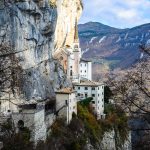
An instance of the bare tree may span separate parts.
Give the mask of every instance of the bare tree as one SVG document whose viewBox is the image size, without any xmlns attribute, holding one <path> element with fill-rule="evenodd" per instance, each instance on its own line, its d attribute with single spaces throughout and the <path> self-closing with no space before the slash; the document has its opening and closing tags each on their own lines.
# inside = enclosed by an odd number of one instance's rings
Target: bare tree
<svg viewBox="0 0 150 150">
<path fill-rule="evenodd" d="M 140 138 L 141 144 L 138 141 L 138 146 L 135 148 L 139 147 L 141 150 L 144 146 L 145 145 L 147 149 L 148 147 L 148 142 L 150 141 L 150 137 L 148 136 L 150 133 L 150 49 L 149 45 L 139 45 L 140 49 L 142 53 L 141 56 L 142 56 L 139 62 L 135 65 L 130 68 L 130 69 L 123 71 L 116 72 L 109 77 L 108 85 L 109 85 L 113 93 L 113 97 L 114 101 L 118 104 L 131 116 L 133 120 L 136 119 L 140 120 L 144 125 L 136 127 L 132 124 L 130 127 L 132 131 L 137 132 L 143 133 L 142 134 L 144 138 Z"/>
</svg>

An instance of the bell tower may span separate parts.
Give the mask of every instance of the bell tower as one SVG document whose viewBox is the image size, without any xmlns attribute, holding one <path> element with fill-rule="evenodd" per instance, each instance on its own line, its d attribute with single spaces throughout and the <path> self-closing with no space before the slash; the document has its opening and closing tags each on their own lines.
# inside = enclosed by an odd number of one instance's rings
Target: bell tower
<svg viewBox="0 0 150 150">
<path fill-rule="evenodd" d="M 73 70 L 74 74 L 74 78 L 75 82 L 79 82 L 80 78 L 79 73 L 79 67 L 81 66 L 79 66 L 81 55 L 81 50 L 79 46 L 81 46 L 79 44 L 78 29 L 77 20 L 76 18 L 75 26 L 74 41 L 73 46 L 74 60 L 74 72 Z"/>
</svg>

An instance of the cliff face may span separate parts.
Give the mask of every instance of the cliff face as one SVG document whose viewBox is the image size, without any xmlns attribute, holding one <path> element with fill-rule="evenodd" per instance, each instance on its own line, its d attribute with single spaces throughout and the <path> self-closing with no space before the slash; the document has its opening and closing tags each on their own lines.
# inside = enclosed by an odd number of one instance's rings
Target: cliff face
<svg viewBox="0 0 150 150">
<path fill-rule="evenodd" d="M 56 27 L 55 38 L 55 48 L 56 50 L 65 45 L 69 45 L 71 46 L 74 40 L 75 26 L 76 21 L 78 22 L 79 19 L 81 15 L 83 7 L 82 2 L 81 0 L 58 0 L 57 3 L 58 18 Z"/>
<path fill-rule="evenodd" d="M 67 80 L 62 68 L 57 61 L 52 58 L 52 54 L 54 50 L 54 37 L 57 44 L 57 47 L 63 46 L 62 43 L 64 43 L 64 35 L 67 35 L 67 30 L 62 30 L 68 27 L 68 28 L 73 29 L 73 23 L 76 17 L 77 16 L 73 16 L 73 13 L 69 14 L 71 10 L 70 6 L 71 4 L 73 9 L 73 3 L 76 7 L 79 0 L 64 0 L 65 1 L 58 0 L 54 6 L 55 1 L 47 0 L 0 0 L 0 45 L 2 46 L 7 45 L 9 48 L 9 53 L 14 57 L 22 71 L 22 76 L 16 80 L 20 80 L 20 85 L 21 92 L 24 96 L 25 99 L 29 100 L 33 99 L 40 100 L 46 99 L 55 96 L 54 89 L 59 88 L 65 86 L 69 86 L 70 84 Z M 61 12 L 65 12 L 72 18 L 72 22 L 70 23 L 65 16 L 61 17 Z M 61 25 L 61 19 L 65 21 Z"/>
</svg>

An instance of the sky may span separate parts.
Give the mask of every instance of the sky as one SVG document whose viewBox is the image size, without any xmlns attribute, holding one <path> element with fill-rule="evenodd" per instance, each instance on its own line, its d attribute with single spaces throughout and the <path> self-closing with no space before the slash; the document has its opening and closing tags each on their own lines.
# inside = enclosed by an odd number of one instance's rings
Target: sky
<svg viewBox="0 0 150 150">
<path fill-rule="evenodd" d="M 107 25 L 114 27 L 121 28 L 129 28 L 143 24 L 148 23 L 150 23 L 150 0 L 83 0 L 84 5 L 84 9 L 79 23 L 85 23 L 91 21 L 100 22 Z"/>
</svg>

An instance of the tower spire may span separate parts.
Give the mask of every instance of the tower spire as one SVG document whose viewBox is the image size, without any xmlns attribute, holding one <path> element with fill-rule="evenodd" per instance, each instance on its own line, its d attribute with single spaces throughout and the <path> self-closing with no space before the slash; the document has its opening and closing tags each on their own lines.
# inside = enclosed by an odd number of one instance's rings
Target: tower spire
<svg viewBox="0 0 150 150">
<path fill-rule="evenodd" d="M 75 23 L 75 28 L 74 39 L 74 43 L 79 43 L 78 28 L 77 19 L 77 17 Z"/>
</svg>

